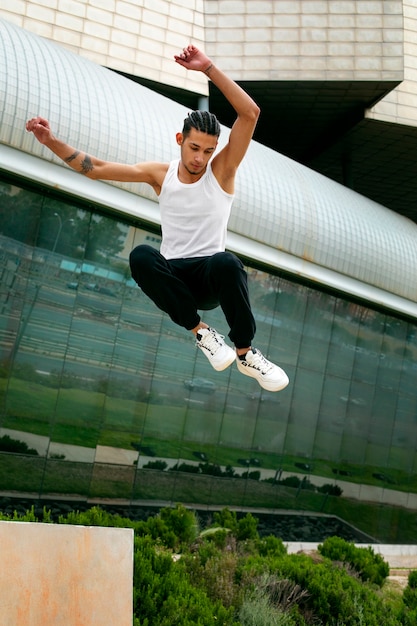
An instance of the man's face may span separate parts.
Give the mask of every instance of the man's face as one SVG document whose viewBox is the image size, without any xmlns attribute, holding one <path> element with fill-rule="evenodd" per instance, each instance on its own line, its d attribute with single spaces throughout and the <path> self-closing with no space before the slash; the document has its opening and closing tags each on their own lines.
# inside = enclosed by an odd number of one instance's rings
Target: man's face
<svg viewBox="0 0 417 626">
<path fill-rule="evenodd" d="M 181 149 L 181 160 L 182 164 L 188 173 L 193 176 L 199 176 L 204 172 L 208 162 L 217 147 L 217 137 L 192 128 L 186 138 L 181 132 L 176 135 L 177 142 Z"/>
</svg>

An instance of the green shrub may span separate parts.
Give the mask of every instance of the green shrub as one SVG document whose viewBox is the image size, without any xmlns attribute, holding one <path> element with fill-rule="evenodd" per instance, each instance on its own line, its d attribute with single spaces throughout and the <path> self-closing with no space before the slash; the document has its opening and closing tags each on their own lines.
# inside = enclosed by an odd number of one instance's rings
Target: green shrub
<svg viewBox="0 0 417 626">
<path fill-rule="evenodd" d="M 143 469 L 152 469 L 164 471 L 168 466 L 168 465 L 165 461 L 161 460 L 156 460 L 154 461 L 149 461 L 147 464 L 143 465 Z"/>
<path fill-rule="evenodd" d="M 413 570 L 415 571 L 410 572 L 408 578 L 408 582 L 407 586 L 404 590 L 403 595 L 403 600 L 405 605 L 411 610 L 417 612 L 417 570 Z"/>
<path fill-rule="evenodd" d="M 239 611 L 239 619 L 242 626 L 294 626 L 296 623 L 291 615 L 280 608 L 273 606 L 267 595 L 261 594 L 262 595 L 252 597 L 245 599 Z"/>
<path fill-rule="evenodd" d="M 37 450 L 29 447 L 25 442 L 11 438 L 9 435 L 5 435 L 0 438 L 0 451 L 21 454 L 38 455 Z"/>
<path fill-rule="evenodd" d="M 408 585 L 410 588 L 417 589 L 417 570 L 414 570 L 410 572 L 408 576 Z"/>
<path fill-rule="evenodd" d="M 261 539 L 259 539 L 256 545 L 258 552 L 260 556 L 271 556 L 278 557 L 287 554 L 287 550 L 281 538 L 276 537 L 272 534 Z"/>
<path fill-rule="evenodd" d="M 235 511 L 230 511 L 227 507 L 221 511 L 214 513 L 214 518 L 215 524 L 228 529 L 235 535 L 238 540 L 256 539 L 259 537 L 257 530 L 258 519 L 253 516 L 249 513 L 239 519 L 238 519 Z"/>
<path fill-rule="evenodd" d="M 134 612 L 137 626 L 230 626 L 234 625 L 233 614 L 233 609 L 227 609 L 219 601 L 211 600 L 203 590 L 194 586 L 180 563 L 174 563 L 170 554 L 155 550 L 155 546 L 151 538 L 146 537 L 136 537 L 134 555 Z"/>
<path fill-rule="evenodd" d="M 317 492 L 327 494 L 333 496 L 341 496 L 343 492 L 343 491 L 338 485 L 330 484 L 325 484 L 317 488 Z"/>
<path fill-rule="evenodd" d="M 283 557 L 275 560 L 275 574 L 282 578 L 287 578 L 298 584 L 301 589 L 309 593 L 299 605 L 301 613 L 311 619 L 319 620 L 327 626 L 395 626 L 399 624 L 396 614 L 391 606 L 382 602 L 381 598 L 373 588 L 350 575 L 345 569 L 326 559 L 321 562 L 314 562 L 312 558 L 306 555 L 298 554 Z"/>
<path fill-rule="evenodd" d="M 329 537 L 321 544 L 318 547 L 319 552 L 324 556 L 334 561 L 339 561 L 347 563 L 353 567 L 358 573 L 363 581 L 367 581 L 381 586 L 384 582 L 389 574 L 389 566 L 379 554 L 375 554 L 372 547 L 358 547 L 351 543 L 338 537 Z"/>
</svg>

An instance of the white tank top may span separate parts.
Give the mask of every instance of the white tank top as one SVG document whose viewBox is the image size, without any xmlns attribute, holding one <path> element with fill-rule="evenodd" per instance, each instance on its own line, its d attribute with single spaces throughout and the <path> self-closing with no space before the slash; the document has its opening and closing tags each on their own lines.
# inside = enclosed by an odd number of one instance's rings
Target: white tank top
<svg viewBox="0 0 417 626">
<path fill-rule="evenodd" d="M 167 259 L 187 258 L 209 256 L 215 253 L 225 251 L 227 227 L 234 195 L 226 193 L 220 186 L 213 173 L 210 160 L 205 173 L 196 183 L 186 184 L 179 181 L 178 176 L 179 159 L 171 162 L 163 182 L 159 198 L 162 232 L 161 254 Z"/>
</svg>

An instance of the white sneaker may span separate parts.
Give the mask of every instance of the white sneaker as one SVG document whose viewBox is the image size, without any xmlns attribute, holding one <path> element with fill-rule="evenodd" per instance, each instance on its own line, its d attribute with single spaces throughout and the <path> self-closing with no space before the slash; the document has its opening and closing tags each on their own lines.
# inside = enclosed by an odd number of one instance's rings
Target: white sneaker
<svg viewBox="0 0 417 626">
<path fill-rule="evenodd" d="M 243 374 L 255 378 L 262 387 L 269 391 L 279 391 L 285 388 L 289 383 L 289 379 L 286 373 L 279 367 L 266 359 L 259 350 L 253 348 L 247 352 L 243 360 L 236 356 L 237 369 Z"/>
<path fill-rule="evenodd" d="M 224 342 L 224 336 L 220 335 L 214 328 L 201 328 L 196 335 L 196 344 L 202 351 L 208 359 L 215 370 L 220 371 L 224 370 L 232 364 L 236 357 L 236 352 Z"/>
</svg>

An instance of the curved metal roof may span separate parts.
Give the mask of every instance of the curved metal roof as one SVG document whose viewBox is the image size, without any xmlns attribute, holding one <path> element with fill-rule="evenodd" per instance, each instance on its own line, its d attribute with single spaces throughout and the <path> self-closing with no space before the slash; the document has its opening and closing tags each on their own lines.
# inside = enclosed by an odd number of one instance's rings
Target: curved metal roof
<svg viewBox="0 0 417 626">
<path fill-rule="evenodd" d="M 88 197 L 92 197 L 121 211 L 159 223 L 159 213 L 152 189 L 145 185 L 91 181 L 73 172 L 25 131 L 25 120 L 39 114 L 49 119 L 55 133 L 70 144 L 109 160 L 128 162 L 147 160 L 167 161 L 179 155 L 175 135 L 188 111 L 181 105 L 5 21 L 0 21 L 0 53 L 1 63 L 0 86 L 4 105 L 0 112 L 0 167 L 13 170 Z M 236 198 L 229 225 L 229 248 L 246 256 L 360 296 L 417 317 L 417 224 L 256 142 L 252 143 L 239 170 Z M 227 140 L 228 130 L 223 126 L 220 146 Z"/>
</svg>

